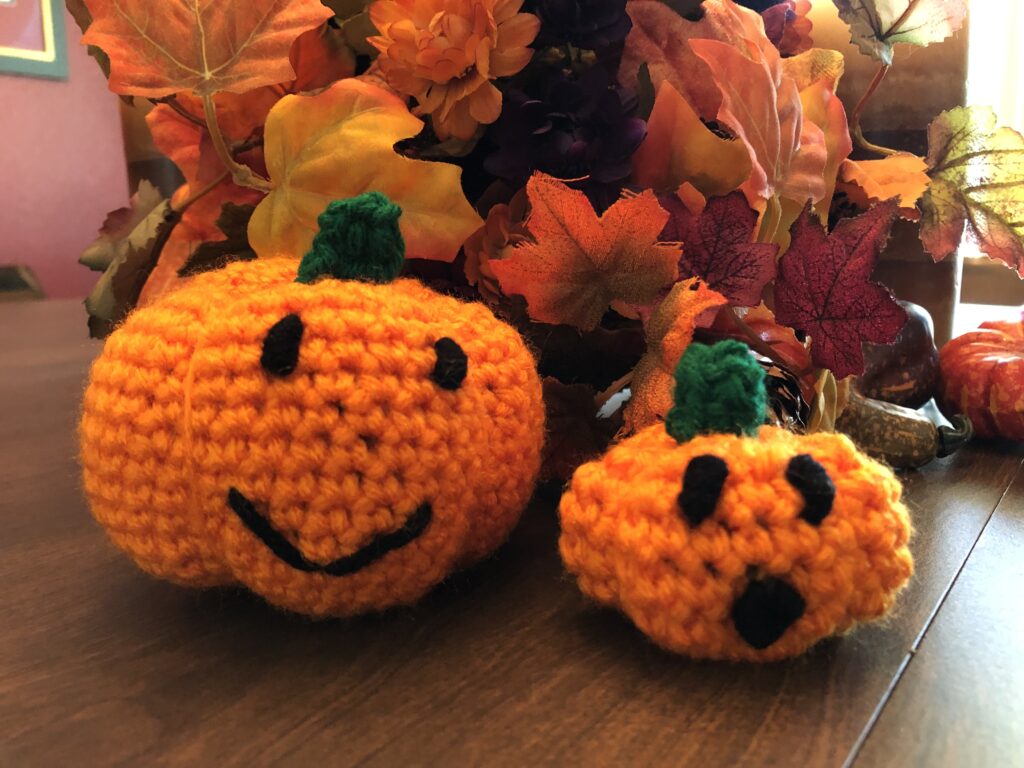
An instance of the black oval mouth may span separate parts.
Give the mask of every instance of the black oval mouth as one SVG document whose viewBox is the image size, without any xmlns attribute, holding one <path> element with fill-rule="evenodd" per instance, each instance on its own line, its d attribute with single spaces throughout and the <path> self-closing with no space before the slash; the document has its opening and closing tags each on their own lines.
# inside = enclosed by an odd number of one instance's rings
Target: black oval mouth
<svg viewBox="0 0 1024 768">
<path fill-rule="evenodd" d="M 245 526 L 281 560 L 293 568 L 304 572 L 323 573 L 332 576 L 344 576 L 353 574 L 414 540 L 424 532 L 431 522 L 433 513 L 430 503 L 423 503 L 411 514 L 402 527 L 395 531 L 378 535 L 369 543 L 354 553 L 322 565 L 310 561 L 260 514 L 250 500 L 233 486 L 226 495 L 228 504 Z"/>
</svg>

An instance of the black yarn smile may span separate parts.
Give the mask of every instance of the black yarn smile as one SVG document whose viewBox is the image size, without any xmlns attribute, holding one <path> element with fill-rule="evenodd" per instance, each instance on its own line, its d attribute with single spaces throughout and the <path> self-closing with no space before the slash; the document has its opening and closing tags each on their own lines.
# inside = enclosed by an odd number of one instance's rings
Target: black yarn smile
<svg viewBox="0 0 1024 768">
<path fill-rule="evenodd" d="M 353 574 L 380 559 L 389 553 L 406 545 L 421 535 L 431 522 L 433 513 L 430 503 L 422 503 L 398 530 L 376 536 L 370 543 L 350 555 L 342 557 L 323 565 L 311 562 L 261 515 L 249 499 L 233 486 L 228 493 L 228 504 L 245 526 L 281 560 L 296 570 L 314 573 L 322 573 L 332 576 L 344 576 Z"/>
</svg>

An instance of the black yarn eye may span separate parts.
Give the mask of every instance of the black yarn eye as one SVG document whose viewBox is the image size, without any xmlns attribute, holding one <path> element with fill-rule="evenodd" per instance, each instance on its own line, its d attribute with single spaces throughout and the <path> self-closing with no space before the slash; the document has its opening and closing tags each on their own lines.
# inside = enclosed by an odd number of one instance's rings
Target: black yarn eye
<svg viewBox="0 0 1024 768">
<path fill-rule="evenodd" d="M 684 473 L 682 490 L 678 497 L 678 503 L 684 518 L 695 527 L 714 513 L 725 482 L 728 476 L 728 466 L 724 460 L 717 456 L 708 454 L 695 457 L 691 460 Z"/>
<path fill-rule="evenodd" d="M 763 650 L 777 641 L 804 613 L 806 604 L 799 592 L 786 582 L 773 577 L 752 581 L 733 605 L 731 613 L 735 628 L 744 641 L 757 650 Z"/>
<path fill-rule="evenodd" d="M 812 525 L 818 526 L 832 510 L 835 494 L 835 486 L 824 467 L 808 454 L 796 455 L 789 463 L 786 472 L 786 479 L 804 498 L 804 507 L 799 516 Z"/>
<path fill-rule="evenodd" d="M 457 390 L 465 379 L 468 369 L 468 358 L 460 346 L 452 338 L 445 337 L 438 340 L 434 346 L 436 354 L 436 362 L 430 378 L 445 390 Z"/>
<path fill-rule="evenodd" d="M 268 374 L 278 377 L 286 377 L 295 371 L 298 363 L 299 351 L 305 325 L 297 314 L 289 314 L 273 325 L 268 332 L 264 340 L 260 362 L 261 366 Z"/>
</svg>

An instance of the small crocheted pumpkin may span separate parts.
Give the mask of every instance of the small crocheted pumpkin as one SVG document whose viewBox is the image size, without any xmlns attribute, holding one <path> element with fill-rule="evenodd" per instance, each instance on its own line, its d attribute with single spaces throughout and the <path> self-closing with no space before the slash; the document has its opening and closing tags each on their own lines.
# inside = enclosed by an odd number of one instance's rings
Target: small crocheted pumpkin
<svg viewBox="0 0 1024 768">
<path fill-rule="evenodd" d="M 411 279 L 395 279 L 405 252 L 396 224 L 400 210 L 377 193 L 331 205 L 310 254 L 303 260 L 272 258 L 237 264 L 195 277 L 183 288 L 132 314 L 110 338 L 92 369 L 80 429 L 84 485 L 94 516 L 145 571 L 192 587 L 241 583 L 280 607 L 315 615 L 349 615 L 413 602 L 455 569 L 487 555 L 505 539 L 532 493 L 544 437 L 541 386 L 533 358 L 514 329 L 496 319 L 486 307 L 442 296 Z"/>
<path fill-rule="evenodd" d="M 849 439 L 839 434 L 799 435 L 764 425 L 764 373 L 744 345 L 730 340 L 711 347 L 690 345 L 677 370 L 676 405 L 663 425 L 654 425 L 610 449 L 605 456 L 578 469 L 560 505 L 562 557 L 585 594 L 623 610 L 640 629 L 665 648 L 697 658 L 766 661 L 798 655 L 819 640 L 886 613 L 913 570 L 907 544 L 911 527 L 898 481 L 889 470 L 857 451 Z"/>
<path fill-rule="evenodd" d="M 978 435 L 985 437 L 1002 437 L 1024 441 L 1024 314 L 1020 319 L 1015 321 L 993 321 L 982 323 L 980 327 L 948 342 L 940 352 L 940 364 L 943 383 L 943 403 L 948 413 L 964 413 L 970 418 Z"/>
</svg>

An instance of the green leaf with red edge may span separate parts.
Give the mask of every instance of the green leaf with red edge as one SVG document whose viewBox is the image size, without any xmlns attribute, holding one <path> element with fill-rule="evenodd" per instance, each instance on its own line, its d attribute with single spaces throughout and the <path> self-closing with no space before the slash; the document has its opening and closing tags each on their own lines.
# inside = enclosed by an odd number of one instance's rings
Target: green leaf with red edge
<svg viewBox="0 0 1024 768">
<path fill-rule="evenodd" d="M 290 48 L 298 36 L 334 16 L 319 0 L 247 0 L 243 2 L 208 2 L 193 0 L 85 0 L 93 19 L 81 42 L 101 48 L 111 60 L 109 88 L 119 94 L 159 98 L 187 90 L 204 96 L 221 91 L 240 93 L 294 79 L 294 71 L 289 60 Z"/>
<path fill-rule="evenodd" d="M 1024 278 L 1024 136 L 1008 127 L 997 128 L 995 113 L 989 108 L 959 107 L 938 116 L 929 128 L 929 148 L 928 161 L 931 184 L 922 200 L 921 240 L 937 262 L 959 248 L 964 232 L 990 258 L 1001 261 Z"/>
<path fill-rule="evenodd" d="M 888 239 L 899 204 L 895 200 L 880 204 L 858 217 L 843 220 L 827 235 L 807 206 L 792 228 L 790 248 L 780 261 L 775 287 L 775 312 L 777 321 L 811 335 L 811 358 L 817 366 L 830 369 L 838 380 L 864 371 L 863 342 L 892 343 L 908 318 L 888 289 L 870 279 L 881 251 Z"/>
<path fill-rule="evenodd" d="M 833 0 L 842 19 L 850 26 L 852 40 L 865 55 L 871 56 L 887 65 L 893 64 L 893 46 L 899 42 L 922 47 L 945 40 L 961 28 L 966 17 L 967 0 Z"/>
<path fill-rule="evenodd" d="M 521 295 L 526 299 L 530 317 L 540 322 L 571 325 L 584 330 L 595 328 L 614 301 L 638 306 L 652 302 L 676 277 L 679 248 L 658 242 L 658 236 L 669 218 L 651 191 L 621 198 L 599 218 L 584 194 L 547 175 L 537 173 L 530 179 L 527 189 L 532 211 L 526 225 L 534 240 L 508 250 L 504 258 L 490 263 L 506 295 Z"/>
<path fill-rule="evenodd" d="M 743 192 L 733 192 L 726 196 L 710 198 L 700 215 L 695 215 L 676 198 L 670 198 L 666 206 L 671 216 L 669 227 L 661 234 L 664 239 L 683 242 L 683 251 L 679 261 L 679 277 L 700 277 L 712 289 L 723 295 L 735 306 L 755 306 L 760 303 L 763 289 L 776 275 L 776 259 L 779 249 L 777 245 L 754 242 L 758 218 L 757 212 L 750 208 Z"/>
</svg>

